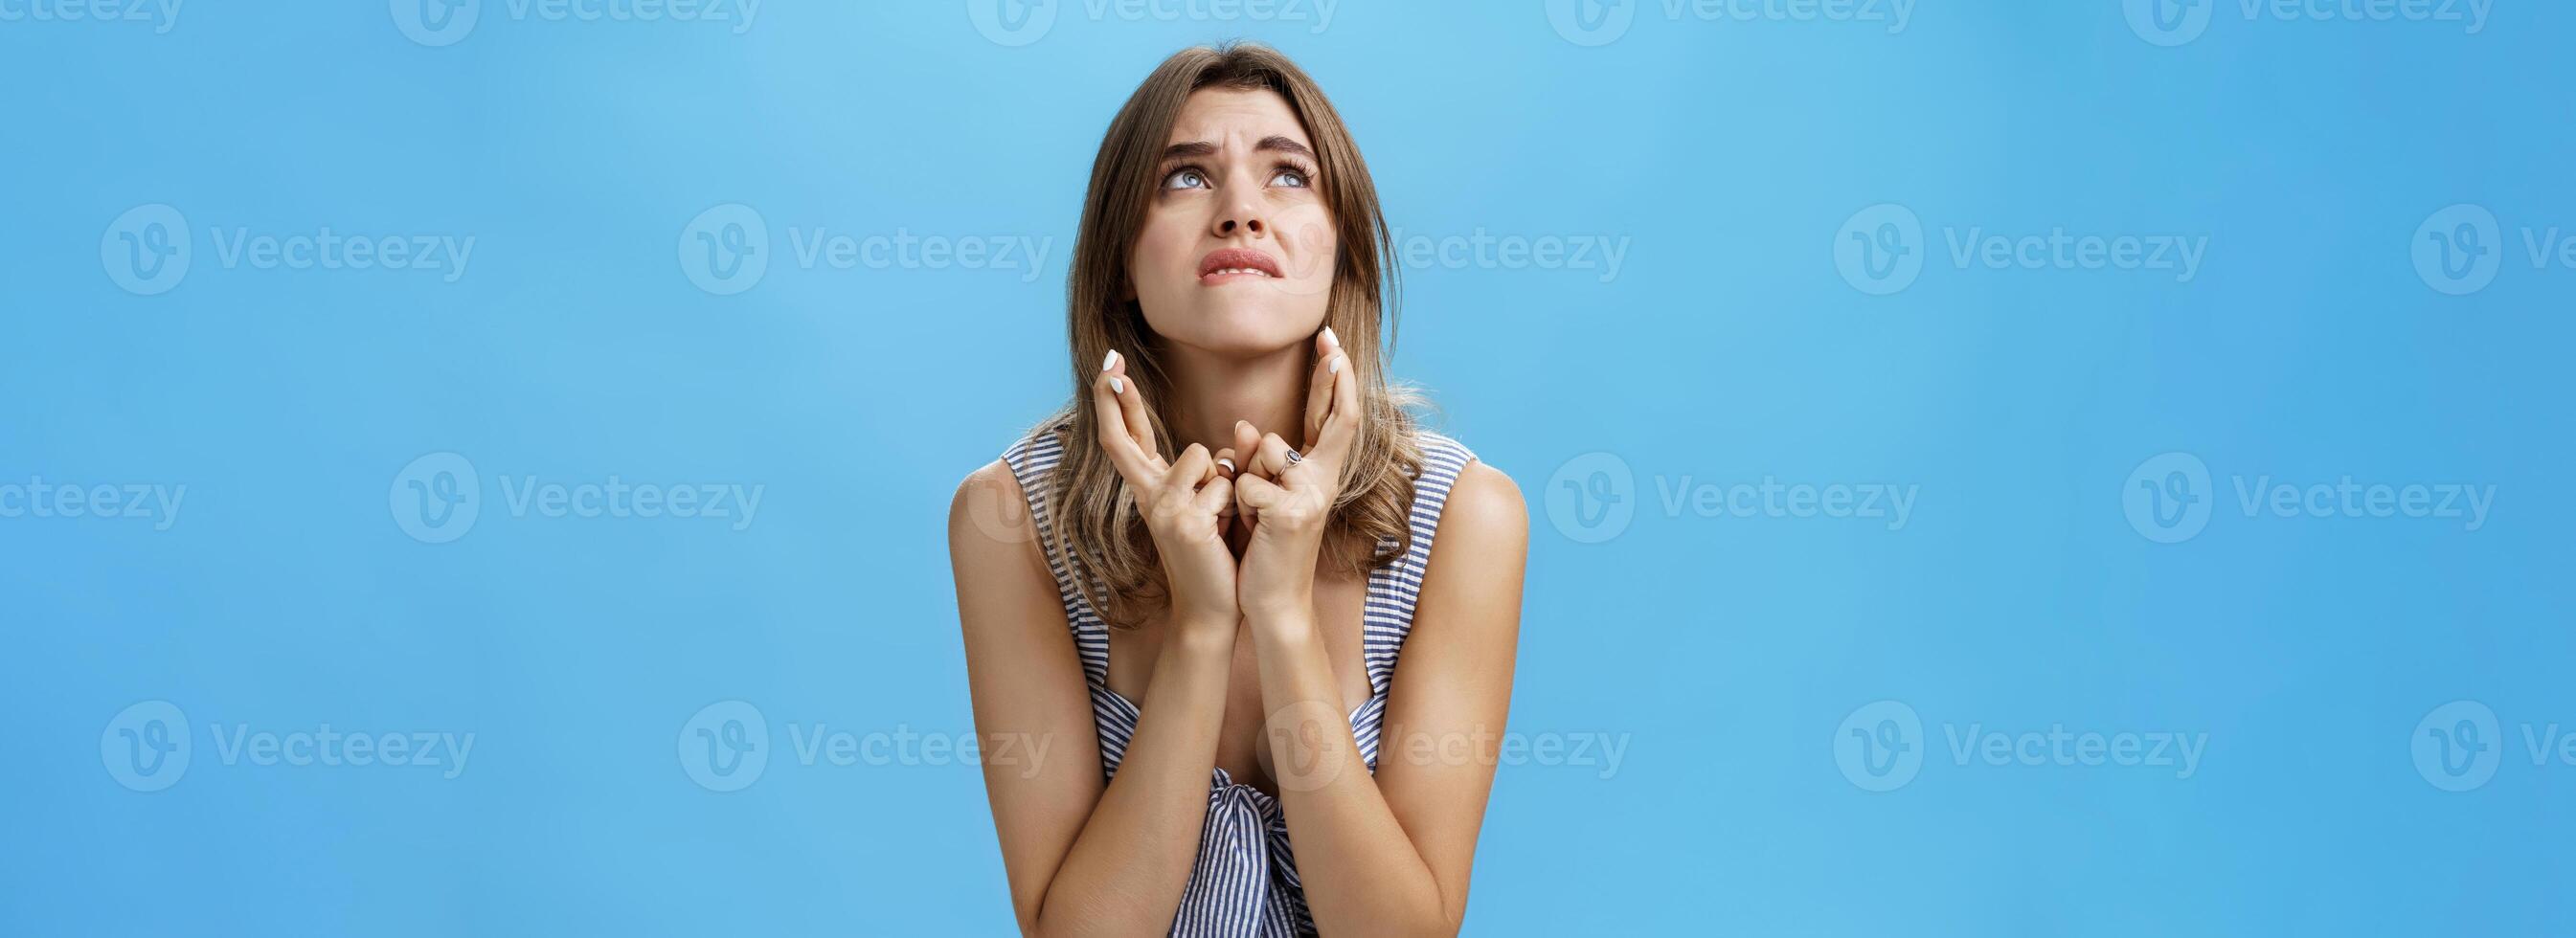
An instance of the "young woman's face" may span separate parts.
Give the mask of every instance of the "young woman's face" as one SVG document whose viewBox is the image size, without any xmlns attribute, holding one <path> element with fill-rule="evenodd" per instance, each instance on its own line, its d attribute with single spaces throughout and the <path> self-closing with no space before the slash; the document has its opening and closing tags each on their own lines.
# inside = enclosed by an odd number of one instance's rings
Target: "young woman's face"
<svg viewBox="0 0 2576 938">
<path fill-rule="evenodd" d="M 1304 128 L 1282 96 L 1268 90 L 1201 89 L 1190 96 L 1178 116 L 1158 171 L 1147 217 L 1127 262 L 1132 284 L 1149 326 L 1165 340 L 1220 354 L 1244 355 L 1275 351 L 1305 341 L 1323 325 L 1334 272 L 1337 237 L 1320 189 L 1319 164 Z"/>
</svg>

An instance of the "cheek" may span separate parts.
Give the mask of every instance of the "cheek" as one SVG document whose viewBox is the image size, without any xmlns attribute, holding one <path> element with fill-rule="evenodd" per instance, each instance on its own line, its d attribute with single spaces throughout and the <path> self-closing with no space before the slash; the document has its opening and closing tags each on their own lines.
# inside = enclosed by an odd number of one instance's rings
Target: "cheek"
<svg viewBox="0 0 2576 938">
<path fill-rule="evenodd" d="M 1290 278 L 1298 281 L 1331 280 L 1339 239 L 1329 216 L 1319 209 L 1299 212 L 1292 222 L 1282 225 L 1279 237 L 1291 260 Z"/>
<path fill-rule="evenodd" d="M 1187 251 L 1192 242 L 1190 227 L 1165 217 L 1150 218 L 1138 235 L 1129 259 L 1130 268 L 1139 281 L 1160 279 L 1187 267 L 1190 262 Z"/>
</svg>

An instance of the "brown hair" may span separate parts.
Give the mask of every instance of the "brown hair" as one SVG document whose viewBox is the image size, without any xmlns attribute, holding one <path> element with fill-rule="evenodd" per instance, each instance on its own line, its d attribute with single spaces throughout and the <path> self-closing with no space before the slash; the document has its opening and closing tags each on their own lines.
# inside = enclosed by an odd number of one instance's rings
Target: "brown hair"
<svg viewBox="0 0 2576 938">
<path fill-rule="evenodd" d="M 1099 447 L 1087 382 L 1113 347 L 1127 358 L 1126 375 L 1149 401 L 1157 445 L 1174 457 L 1167 421 L 1168 376 L 1138 302 L 1126 297 L 1127 257 L 1145 221 L 1161 155 L 1177 116 L 1191 93 L 1204 88 L 1270 90 L 1285 99 L 1312 137 L 1320 172 L 1317 186 L 1333 219 L 1338 245 L 1325 322 L 1339 337 L 1356 379 L 1365 412 L 1327 529 L 1324 550 L 1328 566 L 1354 572 L 1390 564 L 1409 549 L 1412 482 L 1423 462 L 1409 408 L 1419 399 L 1410 389 L 1387 382 L 1381 346 L 1392 347 L 1397 267 L 1374 187 L 1356 144 L 1319 86 L 1284 55 L 1256 43 L 1182 49 L 1148 75 L 1112 120 L 1095 158 L 1067 280 L 1067 316 L 1072 392 L 1069 404 L 1042 424 L 1041 431 L 1062 434 L 1064 453 L 1047 488 L 1052 535 L 1048 548 L 1097 614 L 1113 625 L 1131 628 L 1168 598 L 1158 559 L 1131 493 Z"/>
</svg>

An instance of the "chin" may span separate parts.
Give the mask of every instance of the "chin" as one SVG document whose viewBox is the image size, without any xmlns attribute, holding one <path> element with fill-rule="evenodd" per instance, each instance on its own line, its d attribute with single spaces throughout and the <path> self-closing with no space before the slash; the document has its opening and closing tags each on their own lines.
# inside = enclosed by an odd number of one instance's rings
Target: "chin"
<svg viewBox="0 0 2576 938">
<path fill-rule="evenodd" d="M 1189 311 L 1185 320 L 1171 329 L 1156 328 L 1166 339 L 1217 355 L 1229 357 L 1257 357 L 1300 346 L 1323 324 L 1323 310 L 1295 311 L 1279 309 L 1274 302 L 1224 302 Z"/>
</svg>

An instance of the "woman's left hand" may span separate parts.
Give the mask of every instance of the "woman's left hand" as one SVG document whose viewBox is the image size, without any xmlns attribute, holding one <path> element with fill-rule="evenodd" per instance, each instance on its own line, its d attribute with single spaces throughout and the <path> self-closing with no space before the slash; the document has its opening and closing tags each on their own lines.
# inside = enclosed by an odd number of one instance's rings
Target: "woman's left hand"
<svg viewBox="0 0 2576 938">
<path fill-rule="evenodd" d="M 1316 353 L 1305 411 L 1305 448 L 1296 451 L 1276 432 L 1257 437 L 1251 424 L 1237 422 L 1235 451 L 1251 454 L 1235 481 L 1238 522 L 1251 527 L 1238 574 L 1238 605 L 1255 626 L 1289 617 L 1311 622 L 1313 587 L 1322 538 L 1340 492 L 1341 480 L 1362 419 L 1354 377 L 1336 338 L 1327 330 L 1316 336 Z"/>
</svg>

